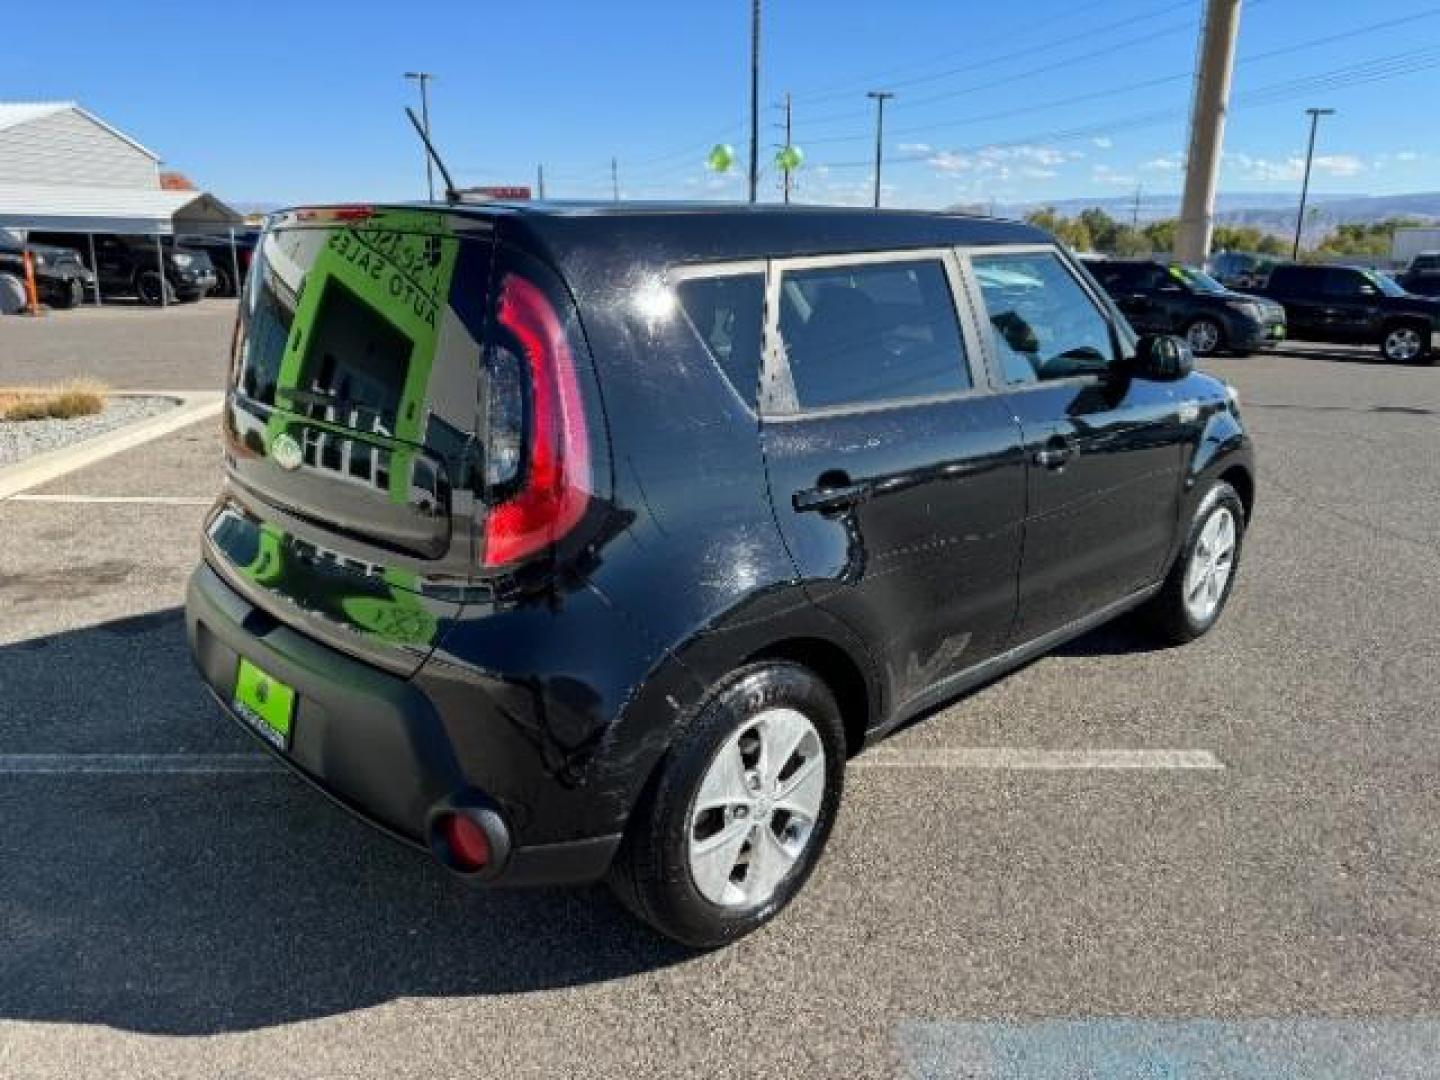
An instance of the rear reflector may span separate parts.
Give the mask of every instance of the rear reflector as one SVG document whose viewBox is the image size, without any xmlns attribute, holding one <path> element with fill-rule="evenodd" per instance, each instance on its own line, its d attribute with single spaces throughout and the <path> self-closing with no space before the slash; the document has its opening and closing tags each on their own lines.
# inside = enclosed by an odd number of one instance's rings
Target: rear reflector
<svg viewBox="0 0 1440 1080">
<path fill-rule="evenodd" d="M 491 847 L 488 836 L 480 825 L 469 817 L 455 813 L 449 813 L 439 819 L 436 828 L 452 869 L 467 873 L 476 872 L 486 867 L 491 859 Z"/>
<path fill-rule="evenodd" d="M 483 566 L 493 567 L 513 563 L 552 546 L 581 520 L 588 505 L 591 480 L 588 434 L 573 352 L 559 315 L 539 286 L 512 274 L 504 279 L 498 302 L 498 322 L 518 343 L 525 362 L 531 402 L 528 448 L 520 486 L 514 494 L 488 511 L 484 528 Z M 494 445 L 491 452 L 502 453 L 502 447 Z M 492 431 L 492 440 L 503 434 Z"/>
</svg>

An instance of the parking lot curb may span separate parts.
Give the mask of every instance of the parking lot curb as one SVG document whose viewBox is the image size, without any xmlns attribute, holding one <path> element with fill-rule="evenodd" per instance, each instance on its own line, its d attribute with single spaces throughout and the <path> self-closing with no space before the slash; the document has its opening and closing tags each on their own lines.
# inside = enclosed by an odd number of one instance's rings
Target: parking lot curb
<svg viewBox="0 0 1440 1080">
<path fill-rule="evenodd" d="M 136 391 L 113 393 L 118 397 L 160 397 L 178 401 L 176 408 L 66 447 L 40 454 L 14 465 L 0 469 L 0 502 L 118 453 L 131 449 L 197 422 L 218 416 L 223 406 L 224 395 L 218 391 Z"/>
</svg>

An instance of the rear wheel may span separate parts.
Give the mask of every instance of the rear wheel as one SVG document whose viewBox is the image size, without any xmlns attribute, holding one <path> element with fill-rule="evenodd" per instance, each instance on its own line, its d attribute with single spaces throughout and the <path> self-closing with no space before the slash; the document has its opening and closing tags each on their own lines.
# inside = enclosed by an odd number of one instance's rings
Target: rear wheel
<svg viewBox="0 0 1440 1080">
<path fill-rule="evenodd" d="M 1216 481 L 1204 495 L 1184 546 L 1160 592 L 1149 604 L 1147 612 L 1151 624 L 1162 639 L 1175 644 L 1186 643 L 1207 633 L 1218 620 L 1230 595 L 1240 559 L 1245 522 L 1244 506 L 1234 488 L 1224 481 Z"/>
<path fill-rule="evenodd" d="M 1223 330 L 1216 321 L 1207 317 L 1200 317 L 1191 322 L 1186 329 L 1185 336 L 1194 354 L 1198 356 L 1209 356 L 1221 349 L 1224 339 Z"/>
<path fill-rule="evenodd" d="M 708 948 L 728 943 L 761 926 L 786 906 L 806 881 L 826 843 L 840 799 L 845 758 L 845 739 L 839 710 L 828 688 L 809 670 L 789 662 L 768 662 L 747 667 L 731 676 L 681 731 L 635 810 L 611 872 L 612 888 L 633 912 L 663 934 L 693 947 Z"/>
<path fill-rule="evenodd" d="M 136 283 L 137 294 L 142 303 L 155 306 L 165 303 L 175 303 L 175 296 L 173 288 L 157 271 L 144 271 L 138 277 Z"/>
<path fill-rule="evenodd" d="M 1428 351 L 1428 342 L 1425 334 L 1419 326 L 1410 324 L 1400 324 L 1387 328 L 1381 343 L 1381 353 L 1387 361 L 1398 363 L 1410 363 L 1422 359 Z"/>
</svg>

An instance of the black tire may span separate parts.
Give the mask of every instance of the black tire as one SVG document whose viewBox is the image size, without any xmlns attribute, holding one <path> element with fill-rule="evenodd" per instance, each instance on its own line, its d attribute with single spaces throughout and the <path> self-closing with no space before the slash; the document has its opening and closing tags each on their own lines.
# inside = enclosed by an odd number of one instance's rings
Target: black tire
<svg viewBox="0 0 1440 1080">
<path fill-rule="evenodd" d="M 1170 644 L 1185 644 L 1207 633 L 1218 621 L 1229 599 L 1240 567 L 1246 523 L 1244 505 L 1234 488 L 1224 481 L 1214 481 L 1206 491 L 1192 520 L 1186 540 L 1160 591 L 1143 610 L 1147 622 L 1158 638 Z M 1195 556 L 1202 533 L 1210 519 L 1222 510 L 1231 514 L 1234 526 L 1234 545 L 1228 575 L 1214 610 L 1204 617 L 1198 617 L 1187 602 L 1185 592 L 1187 573 Z"/>
<path fill-rule="evenodd" d="M 1211 356 L 1225 349 L 1226 336 L 1224 327 L 1216 320 L 1207 316 L 1201 316 L 1192 320 L 1185 328 L 1185 336 L 1195 356 Z M 1202 343 L 1197 345 L 1197 337 Z"/>
<path fill-rule="evenodd" d="M 229 271 L 217 265 L 214 269 L 217 282 L 209 292 L 208 296 L 228 298 L 235 295 L 230 279 Z"/>
<path fill-rule="evenodd" d="M 1388 363 L 1430 363 L 1430 328 L 1422 323 L 1398 322 L 1385 327 L 1379 345 L 1380 353 Z"/>
<path fill-rule="evenodd" d="M 56 292 L 52 306 L 58 309 L 69 309 L 79 306 L 84 301 L 84 286 L 82 281 L 76 278 L 72 278 L 65 281 L 64 285 Z"/>
<path fill-rule="evenodd" d="M 136 293 L 142 303 L 153 306 L 158 306 L 162 304 L 162 297 L 161 288 L 163 283 L 164 293 L 163 302 L 172 304 L 176 302 L 174 290 L 170 283 L 154 271 L 146 271 L 139 274 L 136 279 Z"/>
<path fill-rule="evenodd" d="M 828 687 L 808 669 L 791 662 L 762 662 L 740 669 L 727 678 L 685 722 L 631 814 L 626 834 L 610 870 L 610 884 L 619 899 L 637 916 L 665 936 L 692 947 L 706 949 L 727 944 L 755 930 L 780 912 L 804 885 L 824 849 L 840 802 L 847 747 L 840 712 Z M 722 906 L 703 896 L 690 870 L 689 851 L 692 806 L 703 779 L 720 750 L 763 711 L 778 707 L 796 709 L 812 723 L 823 749 L 825 786 L 819 812 L 795 863 L 765 900 L 753 906 Z"/>
</svg>

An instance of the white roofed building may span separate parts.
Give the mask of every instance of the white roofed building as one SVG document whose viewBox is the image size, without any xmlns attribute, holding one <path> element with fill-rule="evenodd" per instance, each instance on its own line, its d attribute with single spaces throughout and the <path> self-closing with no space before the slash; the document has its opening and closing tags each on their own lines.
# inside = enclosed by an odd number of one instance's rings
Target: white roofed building
<svg viewBox="0 0 1440 1080">
<path fill-rule="evenodd" d="M 81 233 L 168 234 L 180 230 L 213 231 L 243 222 L 240 215 L 206 193 L 162 189 L 159 155 L 74 102 L 0 103 L 0 229 L 62 231 Z"/>
</svg>

